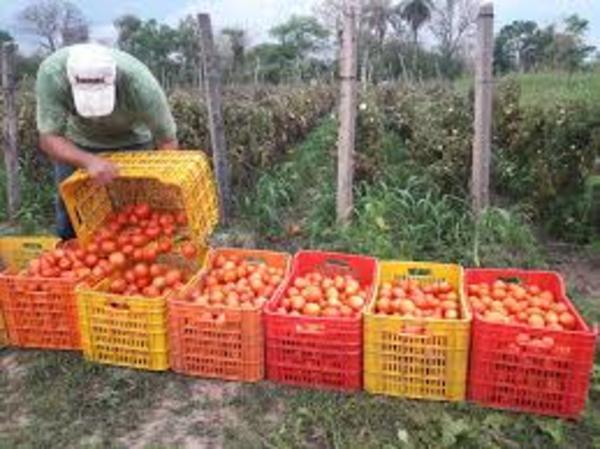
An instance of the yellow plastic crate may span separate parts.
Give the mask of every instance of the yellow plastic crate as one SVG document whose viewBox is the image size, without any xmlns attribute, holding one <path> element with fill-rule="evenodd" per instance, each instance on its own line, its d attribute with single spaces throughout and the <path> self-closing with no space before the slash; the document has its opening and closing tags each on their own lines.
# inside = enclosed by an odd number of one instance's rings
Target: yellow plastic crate
<svg viewBox="0 0 600 449">
<path fill-rule="evenodd" d="M 59 241 L 56 237 L 48 236 L 8 236 L 4 237 L 0 237 L 0 271 L 7 270 L 8 272 L 15 273 L 26 267 L 29 261 L 37 257 L 44 251 L 53 249 Z M 6 324 L 3 314 L 2 306 L 3 300 L 2 296 L 7 293 L 8 289 L 0 288 L 0 348 L 8 345 L 8 338 Z"/>
<path fill-rule="evenodd" d="M 460 299 L 460 308 L 461 318 L 457 320 L 425 319 L 409 319 L 396 316 L 379 315 L 374 312 L 375 300 L 371 303 L 364 317 L 364 378 L 365 390 L 372 393 L 423 399 L 458 401 L 465 400 L 468 360 L 471 316 L 463 294 L 463 271 L 460 266 L 434 263 L 381 261 L 379 265 L 377 288 L 384 282 L 389 282 L 396 279 L 417 279 L 425 283 L 446 280 L 456 289 Z"/>
<path fill-rule="evenodd" d="M 76 290 L 82 351 L 86 359 L 94 362 L 154 371 L 163 371 L 169 369 L 168 348 L 167 297 L 155 298 L 148 298 L 141 296 L 130 296 L 116 295 L 105 291 L 111 280 L 105 279 L 93 287 L 81 285 Z M 204 265 L 208 249 L 204 247 L 199 253 L 197 264 L 180 261 L 180 265 L 184 264 L 195 273 Z"/>
<path fill-rule="evenodd" d="M 43 252 L 49 250 L 54 249 L 59 241 L 56 237 L 50 236 L 7 236 L 5 237 L 0 237 L 0 269 L 7 269 L 11 271 L 18 271 L 26 267 L 29 261 L 37 257 Z"/>
<path fill-rule="evenodd" d="M 98 227 L 102 225 L 110 214 L 128 204 L 146 202 L 154 209 L 166 211 L 186 211 L 189 229 L 194 240 L 204 242 L 216 226 L 218 218 L 218 202 L 214 179 L 208 159 L 203 152 L 195 151 L 160 151 L 107 153 L 102 156 L 115 163 L 119 169 L 119 177 L 108 185 L 100 186 L 93 182 L 85 171 L 78 170 L 61 184 L 60 190 L 75 231 L 80 240 L 87 242 Z"/>
</svg>

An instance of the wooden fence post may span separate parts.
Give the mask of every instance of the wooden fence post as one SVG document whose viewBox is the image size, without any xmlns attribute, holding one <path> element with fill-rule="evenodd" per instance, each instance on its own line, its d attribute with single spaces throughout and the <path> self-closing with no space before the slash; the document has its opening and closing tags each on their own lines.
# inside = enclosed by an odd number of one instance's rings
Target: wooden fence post
<svg viewBox="0 0 600 449">
<path fill-rule="evenodd" d="M 200 33 L 200 41 L 202 61 L 204 69 L 204 80 L 206 97 L 208 106 L 209 122 L 214 167 L 217 180 L 220 203 L 220 218 L 222 223 L 226 225 L 230 223 L 231 217 L 231 188 L 230 173 L 224 129 L 224 122 L 223 118 L 219 61 L 215 50 L 211 23 L 209 14 L 199 14 L 198 18 Z"/>
<path fill-rule="evenodd" d="M 337 204 L 337 218 L 339 223 L 346 225 L 350 222 L 353 210 L 353 186 L 354 156 L 357 96 L 357 54 L 356 21 L 357 5 L 355 0 L 347 0 L 344 9 L 343 29 L 340 62 L 341 95 L 340 100 L 338 142 Z"/>
<path fill-rule="evenodd" d="M 473 211 L 477 218 L 489 204 L 489 189 L 491 150 L 492 124 L 493 78 L 492 66 L 493 62 L 494 32 L 494 10 L 492 2 L 481 4 L 477 21 L 477 49 L 475 75 L 475 101 L 474 134 L 471 187 Z"/>
<path fill-rule="evenodd" d="M 16 82 L 15 57 L 17 46 L 12 42 L 6 42 L 2 44 L 2 55 L 1 59 L 2 65 L 2 83 L 4 104 L 3 137 L 3 141 L 4 157 L 7 181 L 8 215 L 11 220 L 15 220 L 21 204 L 21 193 L 19 179 L 18 146 L 17 124 L 18 114 L 16 100 Z"/>
</svg>

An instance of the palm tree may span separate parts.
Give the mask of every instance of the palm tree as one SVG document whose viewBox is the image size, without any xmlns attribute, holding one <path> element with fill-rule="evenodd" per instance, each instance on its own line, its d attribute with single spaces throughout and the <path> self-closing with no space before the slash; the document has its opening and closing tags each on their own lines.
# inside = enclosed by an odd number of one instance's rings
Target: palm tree
<svg viewBox="0 0 600 449">
<path fill-rule="evenodd" d="M 405 0 L 398 6 L 400 16 L 410 25 L 413 35 L 413 41 L 414 45 L 418 45 L 418 34 L 420 29 L 426 22 L 430 20 L 433 7 L 432 0 Z"/>
<path fill-rule="evenodd" d="M 413 36 L 414 57 L 413 64 L 414 65 L 413 69 L 416 70 L 419 49 L 418 46 L 418 35 L 419 31 L 424 24 L 431 19 L 432 10 L 434 6 L 431 0 L 405 0 L 398 5 L 398 13 L 402 19 L 408 23 L 411 29 Z"/>
</svg>

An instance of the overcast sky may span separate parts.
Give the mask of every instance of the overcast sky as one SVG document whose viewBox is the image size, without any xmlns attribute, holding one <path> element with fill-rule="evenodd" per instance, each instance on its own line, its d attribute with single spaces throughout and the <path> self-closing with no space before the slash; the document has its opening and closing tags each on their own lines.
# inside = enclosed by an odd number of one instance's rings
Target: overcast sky
<svg viewBox="0 0 600 449">
<path fill-rule="evenodd" d="M 174 25 L 189 13 L 208 12 L 212 15 L 213 27 L 239 26 L 248 31 L 251 43 L 255 43 L 267 38 L 268 29 L 284 20 L 292 14 L 310 14 L 319 0 L 150 0 L 73 0 L 80 8 L 91 23 L 92 37 L 98 39 L 114 39 L 115 33 L 112 23 L 115 18 L 126 13 L 134 14 L 147 19 L 152 18 Z M 560 21 L 570 14 L 577 13 L 590 20 L 589 41 L 600 48 L 600 0 L 495 0 L 497 28 L 514 20 L 532 19 L 543 25 Z M 15 23 L 15 14 L 29 0 L 0 0 L 0 29 L 7 29 L 17 37 L 24 49 L 36 47 L 36 41 L 21 35 Z"/>
</svg>

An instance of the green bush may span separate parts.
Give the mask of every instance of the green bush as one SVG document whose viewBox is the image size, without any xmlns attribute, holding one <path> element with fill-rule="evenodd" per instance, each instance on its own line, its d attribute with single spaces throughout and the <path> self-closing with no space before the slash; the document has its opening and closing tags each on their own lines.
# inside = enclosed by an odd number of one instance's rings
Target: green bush
<svg viewBox="0 0 600 449">
<path fill-rule="evenodd" d="M 585 192 L 585 181 L 593 169 L 594 161 L 600 154 L 600 104 L 577 97 L 545 102 L 520 102 L 521 94 L 518 82 L 513 79 L 505 79 L 498 84 L 495 99 L 493 136 L 492 187 L 495 204 L 518 204 L 520 208 L 531 212 L 535 221 L 543 225 L 553 236 L 577 242 L 587 242 L 591 237 L 591 215 Z M 389 164 L 383 142 L 387 133 L 392 133 L 399 138 L 406 152 L 405 164 L 430 180 L 444 193 L 468 199 L 473 133 L 472 96 L 462 94 L 446 85 L 383 87 L 366 95 L 368 108 L 359 114 L 358 143 L 359 163 L 363 158 L 369 160 L 367 179 L 374 180 Z"/>
<path fill-rule="evenodd" d="M 252 183 L 258 174 L 282 156 L 290 144 L 300 140 L 325 115 L 331 111 L 335 102 L 336 90 L 330 86 L 304 86 L 306 87 L 244 88 L 223 92 L 225 131 L 231 164 L 232 178 L 237 188 L 243 189 Z M 38 137 L 35 124 L 35 98 L 29 85 L 19 91 L 19 123 L 20 173 L 23 195 L 23 207 L 20 216 L 21 220 L 48 223 L 52 221 L 53 212 L 54 182 L 52 164 L 37 148 Z M 203 150 L 210 154 L 210 140 L 207 108 L 200 91 L 175 91 L 168 96 L 178 128 L 178 138 L 182 148 Z M 0 172 L 0 193 L 4 195 L 5 179 Z M 0 103 L 0 120 L 2 116 L 2 108 Z"/>
</svg>

